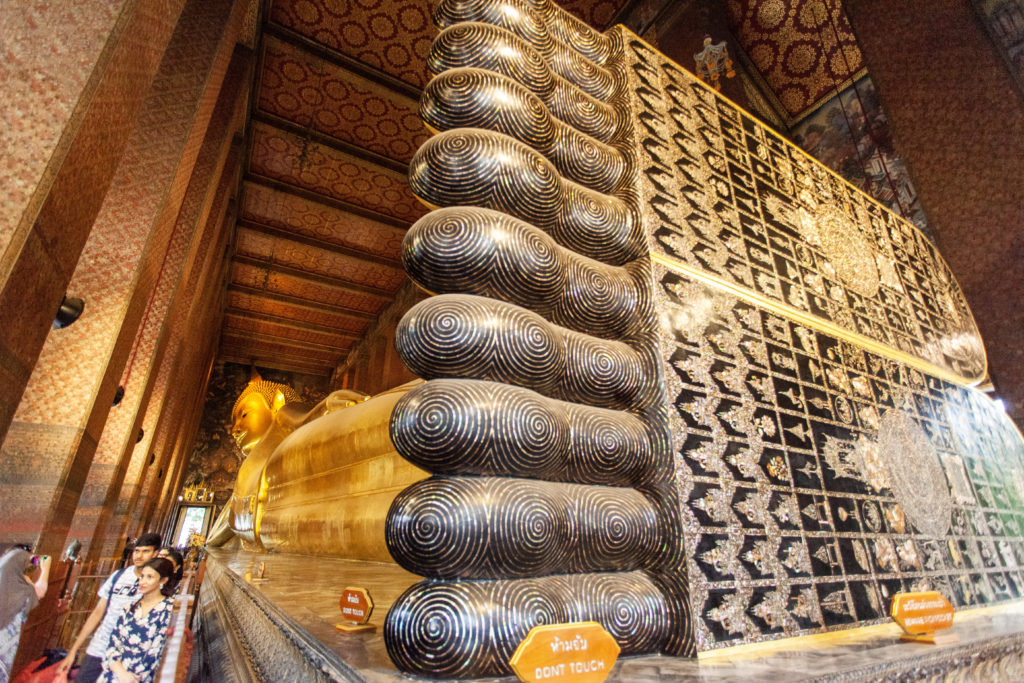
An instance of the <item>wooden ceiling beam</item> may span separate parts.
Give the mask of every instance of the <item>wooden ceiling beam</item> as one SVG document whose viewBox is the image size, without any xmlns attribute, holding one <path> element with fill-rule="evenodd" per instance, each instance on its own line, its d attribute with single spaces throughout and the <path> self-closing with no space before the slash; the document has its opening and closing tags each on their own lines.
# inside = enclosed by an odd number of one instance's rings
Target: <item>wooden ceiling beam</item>
<svg viewBox="0 0 1024 683">
<path fill-rule="evenodd" d="M 222 342 L 229 339 L 234 339 L 244 344 L 248 342 L 267 344 L 275 346 L 283 346 L 298 352 L 302 351 L 328 354 L 332 356 L 337 355 L 344 355 L 348 349 L 334 346 L 301 341 L 234 328 L 224 327 L 222 331 Z"/>
<path fill-rule="evenodd" d="M 277 191 L 292 195 L 342 211 L 361 216 L 370 220 L 390 225 L 406 230 L 411 225 L 408 221 L 363 207 L 349 203 L 331 196 L 270 178 L 248 171 L 243 178 L 245 182 L 264 186 Z"/>
<path fill-rule="evenodd" d="M 233 307 L 228 307 L 225 311 L 225 316 L 232 316 L 238 318 L 252 319 L 260 321 L 279 325 L 298 330 L 320 333 L 354 340 L 358 339 L 361 335 L 349 332 L 340 331 L 336 328 L 280 316 Z"/>
<path fill-rule="evenodd" d="M 403 268 L 401 260 L 372 254 L 317 238 L 297 233 L 249 219 L 240 218 L 236 223 L 240 227 L 273 237 L 294 242 L 336 254 L 398 269 Z"/>
<path fill-rule="evenodd" d="M 218 354 L 217 358 L 223 361 L 246 365 L 254 364 L 266 368 L 287 371 L 295 371 L 320 376 L 330 376 L 333 372 L 335 366 L 322 365 L 297 361 L 291 361 L 286 358 L 276 358 L 265 355 L 258 355 L 248 356 L 242 353 L 231 353 L 222 349 Z"/>
<path fill-rule="evenodd" d="M 249 296 L 266 299 L 309 310 L 328 314 L 365 320 L 374 320 L 377 315 L 347 307 L 343 307 L 279 293 L 271 291 L 263 290 L 236 283 L 229 283 L 228 292 L 235 292 Z"/>
<path fill-rule="evenodd" d="M 268 20 L 263 32 L 280 40 L 328 62 L 338 67 L 406 97 L 418 104 L 422 92 L 420 88 L 390 74 L 313 40 L 302 34 L 274 22 Z"/>
<path fill-rule="evenodd" d="M 258 109 L 253 112 L 252 120 L 256 121 L 301 138 L 309 137 L 313 142 L 351 156 L 356 157 L 373 164 L 400 174 L 404 176 L 408 174 L 408 164 L 377 153 L 370 150 L 334 137 L 315 129 L 265 111 Z"/>
<path fill-rule="evenodd" d="M 378 297 L 389 300 L 394 297 L 394 293 L 374 287 L 358 283 L 340 280 L 278 263 L 240 254 L 236 254 L 232 257 L 235 262 L 295 278 L 354 293 Z"/>
</svg>

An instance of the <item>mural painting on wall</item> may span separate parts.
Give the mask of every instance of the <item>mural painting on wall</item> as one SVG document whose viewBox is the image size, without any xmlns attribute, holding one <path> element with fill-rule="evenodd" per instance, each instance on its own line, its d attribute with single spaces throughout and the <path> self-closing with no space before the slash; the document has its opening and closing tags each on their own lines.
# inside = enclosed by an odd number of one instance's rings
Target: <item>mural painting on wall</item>
<svg viewBox="0 0 1024 683">
<path fill-rule="evenodd" d="M 923 211 L 903 161 L 894 151 L 889 125 L 878 98 L 875 87 L 869 76 L 864 75 L 853 84 L 831 99 L 797 124 L 792 131 L 792 139 L 808 153 L 891 210 L 914 224 L 930 236 Z"/>
<path fill-rule="evenodd" d="M 988 32 L 1008 63 L 1012 74 L 1020 87 L 1024 90 L 1024 0 L 975 0 L 974 4 Z"/>
<path fill-rule="evenodd" d="M 250 380 L 250 370 L 248 366 L 227 362 L 218 362 L 214 367 L 210 379 L 202 417 L 186 475 L 184 485 L 205 481 L 214 492 L 214 501 L 217 506 L 224 505 L 230 497 L 238 469 L 244 457 L 231 435 L 231 412 L 235 401 Z M 328 391 L 327 378 L 256 367 L 263 379 L 292 386 L 304 402 L 314 404 L 326 397 Z"/>
</svg>

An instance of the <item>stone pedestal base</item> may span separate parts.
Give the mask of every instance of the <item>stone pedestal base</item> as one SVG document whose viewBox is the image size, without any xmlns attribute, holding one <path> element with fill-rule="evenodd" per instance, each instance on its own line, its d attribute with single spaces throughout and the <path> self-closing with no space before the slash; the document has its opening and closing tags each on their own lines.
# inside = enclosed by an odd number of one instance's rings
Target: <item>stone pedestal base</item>
<svg viewBox="0 0 1024 683">
<path fill-rule="evenodd" d="M 259 555 L 242 551 L 212 551 L 197 610 L 195 654 L 190 679 L 194 681 L 408 681 L 394 666 L 385 652 L 381 628 L 388 610 L 399 595 L 419 578 L 396 566 L 285 554 Z M 994 607 L 958 612 L 946 643 L 931 644 L 900 642 L 900 628 L 889 624 L 747 645 L 705 653 L 695 659 L 652 656 L 619 659 L 607 681 L 763 680 L 823 680 L 868 681 L 888 679 L 1024 680 L 1024 605 L 1023 601 Z M 341 617 L 338 600 L 346 585 L 367 588 L 376 604 L 370 623 L 378 629 L 361 633 L 341 633 L 335 627 Z M 264 582 L 252 583 L 261 561 L 266 563 Z"/>
</svg>

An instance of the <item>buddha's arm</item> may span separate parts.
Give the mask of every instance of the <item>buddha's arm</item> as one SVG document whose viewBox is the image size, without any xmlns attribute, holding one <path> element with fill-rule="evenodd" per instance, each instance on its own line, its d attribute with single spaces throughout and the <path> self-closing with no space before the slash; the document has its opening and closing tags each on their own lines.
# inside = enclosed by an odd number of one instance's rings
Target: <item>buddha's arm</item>
<svg viewBox="0 0 1024 683">
<path fill-rule="evenodd" d="M 346 408 L 363 401 L 368 397 L 364 394 L 350 390 L 339 390 L 333 392 L 311 409 L 307 408 L 308 404 L 287 404 L 279 409 L 275 419 L 278 425 L 288 433 L 322 416 L 334 411 Z"/>
</svg>

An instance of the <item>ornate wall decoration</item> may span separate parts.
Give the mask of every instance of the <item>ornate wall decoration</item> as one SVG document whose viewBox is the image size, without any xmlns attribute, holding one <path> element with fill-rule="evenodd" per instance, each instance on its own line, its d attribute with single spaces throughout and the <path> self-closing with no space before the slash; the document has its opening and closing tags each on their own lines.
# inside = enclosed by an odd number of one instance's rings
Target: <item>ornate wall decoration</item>
<svg viewBox="0 0 1024 683">
<path fill-rule="evenodd" d="M 725 286 L 741 288 L 748 297 L 785 310 L 812 325 L 877 346 L 930 373 L 964 383 L 981 381 L 985 375 L 984 348 L 962 293 L 935 247 L 918 231 L 859 192 L 708 89 L 700 87 L 691 76 L 637 41 L 630 46 L 636 60 L 631 69 L 645 160 L 644 221 L 652 235 L 651 252 Z"/>
<path fill-rule="evenodd" d="M 662 340 L 691 592 L 698 649 L 885 620 L 892 594 L 926 587 L 940 591 L 961 607 L 1017 598 L 1024 590 L 1022 530 L 1024 501 L 1010 479 L 992 477 L 996 471 L 1017 472 L 1024 464 L 1024 443 L 1004 414 L 983 396 L 962 386 L 984 374 L 984 355 L 963 296 L 936 252 L 911 226 L 873 204 L 638 41 L 631 41 L 644 198 L 659 291 L 654 304 L 662 320 Z"/>
<path fill-rule="evenodd" d="M 839 0 L 823 2 L 815 0 L 728 0 L 727 7 L 733 32 L 791 117 L 797 117 L 833 92 L 838 82 L 841 86 L 863 68 L 863 58 Z"/>
<path fill-rule="evenodd" d="M 903 160 L 895 150 L 889 125 L 873 82 L 868 75 L 863 75 L 808 114 L 789 130 L 792 138 L 800 147 L 853 185 L 927 233 L 928 229 L 924 213 Z"/>
</svg>

